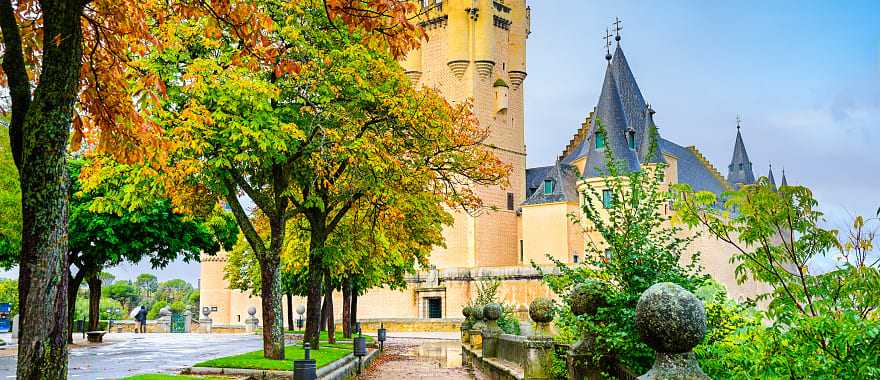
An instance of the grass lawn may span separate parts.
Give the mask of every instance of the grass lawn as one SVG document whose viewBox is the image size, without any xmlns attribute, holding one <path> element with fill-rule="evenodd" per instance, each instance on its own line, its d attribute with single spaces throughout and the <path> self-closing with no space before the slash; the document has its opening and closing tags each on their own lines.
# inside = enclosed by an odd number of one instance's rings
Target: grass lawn
<svg viewBox="0 0 880 380">
<path fill-rule="evenodd" d="M 343 333 L 340 331 L 336 331 L 334 334 L 337 340 L 352 340 L 343 337 Z M 327 341 L 328 337 L 328 331 L 320 331 L 320 341 Z M 287 333 L 294 334 L 304 334 L 304 330 L 288 330 Z M 363 335 L 365 336 L 367 342 L 372 342 L 373 337 L 367 335 Z M 352 334 L 352 337 L 356 337 L 358 334 Z"/>
<path fill-rule="evenodd" d="M 123 378 L 119 380 L 193 380 L 197 379 L 202 380 L 230 380 L 230 377 L 216 377 L 194 376 L 175 375 L 159 374 L 142 374 Z"/>
<path fill-rule="evenodd" d="M 243 354 L 213 359 L 193 365 L 197 367 L 236 368 L 277 370 L 292 370 L 293 366 L 293 360 L 304 358 L 304 351 L 300 345 L 289 345 L 285 347 L 285 360 L 273 360 L 264 358 L 262 350 Z M 315 360 L 317 367 L 321 367 L 343 357 L 353 351 L 351 345 L 338 345 L 322 344 L 321 350 L 310 350 L 310 357 Z"/>
</svg>

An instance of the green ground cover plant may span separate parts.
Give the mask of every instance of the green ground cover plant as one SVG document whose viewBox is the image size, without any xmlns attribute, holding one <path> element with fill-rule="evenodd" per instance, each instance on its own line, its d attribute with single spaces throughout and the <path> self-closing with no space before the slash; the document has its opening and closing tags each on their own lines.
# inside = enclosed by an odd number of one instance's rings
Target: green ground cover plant
<svg viewBox="0 0 880 380">
<path fill-rule="evenodd" d="M 158 374 L 143 374 L 123 378 L 120 380 L 187 380 L 191 379 L 206 380 L 229 380 L 232 378 L 226 377 L 203 376 L 187 375 L 180 375 Z"/>
<path fill-rule="evenodd" d="M 235 368 L 254 369 L 277 370 L 292 370 L 294 359 L 302 359 L 304 356 L 304 350 L 300 344 L 285 347 L 285 359 L 281 360 L 268 359 L 263 356 L 263 351 L 257 351 L 213 359 L 195 364 L 194 367 Z M 349 345 L 339 345 L 323 344 L 320 350 L 310 350 L 310 357 L 316 361 L 316 366 L 319 368 L 343 357 L 351 353 L 353 348 Z"/>
</svg>

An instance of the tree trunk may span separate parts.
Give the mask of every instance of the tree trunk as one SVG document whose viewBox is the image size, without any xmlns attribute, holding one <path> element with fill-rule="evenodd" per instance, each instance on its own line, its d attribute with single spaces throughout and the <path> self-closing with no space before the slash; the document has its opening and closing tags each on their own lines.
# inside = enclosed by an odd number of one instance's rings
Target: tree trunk
<svg viewBox="0 0 880 380">
<path fill-rule="evenodd" d="M 284 342 L 283 319 L 281 311 L 281 293 L 279 266 L 280 259 L 278 254 L 281 252 L 277 252 L 266 257 L 260 262 L 261 268 L 261 288 L 263 327 L 263 343 L 264 357 L 268 359 L 280 360 L 284 359 Z"/>
<path fill-rule="evenodd" d="M 352 329 L 357 323 L 357 310 L 358 290 L 356 287 L 352 287 L 351 296 L 351 317 Z"/>
<path fill-rule="evenodd" d="M 292 296 L 291 292 L 286 294 L 287 306 L 287 314 L 288 326 L 288 330 L 292 331 L 295 330 L 295 327 L 293 315 L 293 308 Z"/>
<path fill-rule="evenodd" d="M 84 271 L 80 268 L 75 276 L 69 276 L 68 293 L 68 335 L 68 343 L 73 343 L 74 318 L 76 302 L 79 288 L 84 278 Z"/>
<path fill-rule="evenodd" d="M 97 272 L 96 274 L 90 276 L 87 281 L 89 289 L 89 314 L 88 312 L 89 322 L 88 327 L 89 331 L 99 331 L 100 311 L 100 303 L 102 282 Z"/>
<path fill-rule="evenodd" d="M 309 272 L 307 302 L 307 308 L 306 329 L 304 335 L 304 341 L 310 343 L 312 349 L 319 349 L 320 341 L 321 310 L 322 281 L 323 277 L 322 268 L 322 251 L 326 237 L 313 230 L 310 241 Z"/>
<path fill-rule="evenodd" d="M 344 338 L 348 339 L 352 337 L 351 324 L 351 279 L 347 279 L 343 282 L 342 289 L 343 302 L 342 305 L 342 330 Z"/>
<path fill-rule="evenodd" d="M 336 343 L 335 334 L 335 322 L 333 306 L 333 289 L 330 284 L 329 277 L 328 275 L 327 285 L 325 283 L 326 292 L 325 297 L 325 301 L 327 305 L 326 318 L 327 323 L 328 343 L 332 344 Z"/>
<path fill-rule="evenodd" d="M 329 298 L 324 293 L 321 314 L 321 331 L 327 331 L 327 326 L 328 312 L 329 304 L 333 300 Z"/>
<path fill-rule="evenodd" d="M 14 158 L 19 170 L 22 199 L 22 247 L 19 260 L 19 278 L 20 322 L 17 369 L 17 379 L 67 379 L 68 280 L 67 233 L 69 180 L 67 174 L 66 149 L 79 80 L 82 52 L 82 35 L 80 19 L 85 2 L 78 0 L 41 0 L 43 46 L 41 70 L 32 101 L 29 97 L 29 82 L 22 54 L 20 34 L 11 1 L 1 0 L 0 5 L 0 22 L 4 43 L 3 65 L 12 98 L 13 121 L 10 132 Z"/>
</svg>

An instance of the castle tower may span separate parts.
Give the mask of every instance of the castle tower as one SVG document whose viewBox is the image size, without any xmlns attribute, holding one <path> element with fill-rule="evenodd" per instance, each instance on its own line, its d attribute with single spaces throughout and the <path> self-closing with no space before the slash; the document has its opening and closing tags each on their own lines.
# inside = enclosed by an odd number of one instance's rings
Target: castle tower
<svg viewBox="0 0 880 380">
<path fill-rule="evenodd" d="M 728 167 L 728 172 L 727 181 L 736 186 L 741 185 L 747 185 L 755 183 L 755 177 L 752 168 L 752 163 L 749 159 L 740 130 L 739 119 L 737 122 L 737 132 L 734 149 L 730 165 Z"/>
<path fill-rule="evenodd" d="M 481 125 L 490 129 L 490 135 L 485 143 L 486 147 L 511 166 L 510 186 L 505 188 L 497 186 L 479 188 L 478 193 L 488 208 L 471 215 L 458 211 L 454 212 L 455 224 L 444 231 L 447 246 L 435 248 L 431 256 L 431 263 L 439 268 L 518 265 L 518 245 L 519 225 L 516 210 L 525 198 L 525 160 L 523 98 L 523 82 L 526 76 L 525 54 L 526 40 L 529 33 L 529 11 L 524 0 L 429 0 L 422 3 L 429 8 L 422 16 L 421 23 L 429 37 L 420 48 L 409 53 L 401 64 L 415 85 L 437 88 L 445 98 L 452 102 L 462 102 L 472 98 L 475 113 Z"/>
</svg>

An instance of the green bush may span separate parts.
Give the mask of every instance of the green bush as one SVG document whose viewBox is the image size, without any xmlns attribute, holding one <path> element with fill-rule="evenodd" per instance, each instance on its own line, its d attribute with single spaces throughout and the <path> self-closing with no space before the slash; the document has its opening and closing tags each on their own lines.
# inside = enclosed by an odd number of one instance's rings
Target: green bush
<svg viewBox="0 0 880 380">
<path fill-rule="evenodd" d="M 164 307 L 168 305 L 167 301 L 163 301 L 159 300 L 161 301 L 156 301 L 152 306 L 148 312 L 147 317 L 149 319 L 157 319 L 159 316 L 159 311 Z"/>
<path fill-rule="evenodd" d="M 171 311 L 175 313 L 181 313 L 187 310 L 187 305 L 180 301 L 174 301 L 170 306 Z"/>
<path fill-rule="evenodd" d="M 476 297 L 468 302 L 467 306 L 478 308 L 478 313 L 482 313 L 483 307 L 488 304 L 496 303 L 502 306 L 502 313 L 497 322 L 499 327 L 506 334 L 519 335 L 521 332 L 519 322 L 516 316 L 514 307 L 503 303 L 498 299 L 497 292 L 501 282 L 497 280 L 490 280 L 486 281 L 481 281 L 477 283 L 477 293 Z"/>
</svg>

